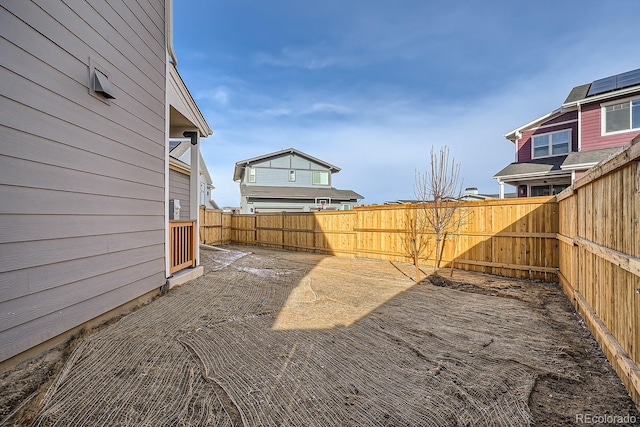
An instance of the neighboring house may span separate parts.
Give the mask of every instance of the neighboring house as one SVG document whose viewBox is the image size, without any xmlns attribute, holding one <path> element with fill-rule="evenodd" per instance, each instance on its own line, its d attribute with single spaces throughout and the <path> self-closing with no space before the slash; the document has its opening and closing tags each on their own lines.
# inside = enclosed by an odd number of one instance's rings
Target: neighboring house
<svg viewBox="0 0 640 427">
<path fill-rule="evenodd" d="M 23 359 L 34 346 L 62 339 L 64 334 L 102 316 L 110 316 L 128 305 L 157 294 L 162 286 L 202 273 L 197 245 L 177 249 L 189 255 L 192 268 L 172 277 L 174 256 L 169 235 L 175 224 L 169 221 L 169 198 L 176 190 L 170 182 L 169 136 L 183 137 L 186 131 L 196 148 L 191 150 L 191 165 L 199 165 L 199 139 L 212 133 L 177 71 L 171 41 L 171 1 L 159 0 L 131 0 L 126 3 L 75 1 L 72 7 L 62 2 L 7 1 L 0 3 L 0 105 L 0 290 L 0 361 Z M 191 202 L 182 206 L 191 222 L 187 224 L 198 239 L 198 166 L 190 171 L 188 191 Z"/>
<path fill-rule="evenodd" d="M 340 168 L 295 149 L 290 148 L 279 151 L 240 161 L 235 164 L 234 181 L 239 181 L 241 194 L 240 213 L 246 214 L 265 212 L 297 211 L 302 212 L 327 209 L 332 210 L 347 210 L 352 208 L 364 197 L 352 190 L 340 190 L 332 187 L 332 177 Z"/>
<path fill-rule="evenodd" d="M 190 202 L 190 196 L 188 192 L 178 190 L 189 189 L 191 156 L 191 142 L 173 138 L 170 142 L 170 188 L 174 190 L 169 197 L 170 199 L 177 199 L 188 206 Z M 198 200 L 199 205 L 209 209 L 220 209 L 212 198 L 213 182 L 205 162 L 201 155 L 199 161 Z M 182 210 L 180 214 L 180 219 L 188 219 L 188 215 L 184 216 Z"/>
<path fill-rule="evenodd" d="M 613 155 L 640 133 L 640 69 L 596 80 L 573 88 L 563 104 L 557 109 L 508 133 L 504 136 L 515 144 L 516 160 L 494 176 L 500 187 L 500 194 L 504 194 L 504 183 L 517 187 L 517 197 L 554 195 L 570 185 L 590 168 Z"/>
</svg>

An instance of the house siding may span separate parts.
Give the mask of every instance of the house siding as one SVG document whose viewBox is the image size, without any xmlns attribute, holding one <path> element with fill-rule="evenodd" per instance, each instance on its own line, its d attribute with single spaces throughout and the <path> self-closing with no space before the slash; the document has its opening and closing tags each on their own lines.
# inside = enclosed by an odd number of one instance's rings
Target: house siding
<svg viewBox="0 0 640 427">
<path fill-rule="evenodd" d="M 169 199 L 179 199 L 181 208 L 180 213 L 180 220 L 189 220 L 190 219 L 190 176 L 171 169 L 169 172 Z"/>
<path fill-rule="evenodd" d="M 3 111 L 0 121 L 0 245 L 0 360 L 4 360 L 73 328 L 161 286 L 165 281 L 164 181 L 166 56 L 163 0 L 95 2 L 75 2 L 71 7 L 62 1 L 3 2 L 0 6 L 0 48 L 4 56 L 0 74 L 0 95 Z M 88 93 L 90 59 L 108 73 L 116 98 L 107 104 Z"/>
<path fill-rule="evenodd" d="M 320 187 L 329 188 L 331 183 L 331 173 L 329 172 L 329 185 L 313 185 L 313 170 L 308 170 L 290 169 L 256 168 L 256 183 L 248 183 L 248 185 L 285 187 L 307 187 L 316 188 Z M 296 181 L 289 181 L 289 170 L 296 170 Z M 328 169 L 325 169 L 318 166 L 315 170 L 321 170 L 328 171 Z"/>
<path fill-rule="evenodd" d="M 532 136 L 535 135 L 548 133 L 567 129 L 571 129 L 572 145 L 572 151 L 578 151 L 578 131 L 577 112 L 569 112 L 542 124 L 543 128 L 539 127 L 529 130 L 522 131 L 522 136 L 517 142 L 517 162 L 525 162 L 532 159 Z M 569 123 L 563 123 L 563 122 L 572 121 Z"/>
<path fill-rule="evenodd" d="M 601 103 L 600 102 L 583 105 L 581 111 L 582 133 L 581 151 L 595 150 L 605 148 L 621 146 L 627 144 L 636 136 L 640 134 L 640 130 L 619 133 L 611 135 L 602 135 Z M 628 98 L 628 96 L 610 99 L 605 102 L 609 102 L 618 99 Z"/>
<path fill-rule="evenodd" d="M 277 158 L 253 163 L 245 171 L 245 176 L 242 181 L 247 185 L 287 187 L 309 187 L 313 188 L 322 187 L 331 187 L 331 172 L 327 167 L 297 156 L 288 155 Z M 329 181 L 328 185 L 314 185 L 312 175 L 313 171 L 329 171 Z M 256 175 L 256 182 L 252 183 L 248 180 L 249 168 L 255 169 Z M 289 170 L 296 170 L 296 181 L 289 181 Z"/>
</svg>

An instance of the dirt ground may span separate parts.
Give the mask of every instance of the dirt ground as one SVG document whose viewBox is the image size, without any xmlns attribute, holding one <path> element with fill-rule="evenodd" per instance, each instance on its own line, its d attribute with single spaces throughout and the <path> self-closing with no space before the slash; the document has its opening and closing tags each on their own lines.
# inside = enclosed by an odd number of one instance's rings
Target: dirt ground
<svg viewBox="0 0 640 427">
<path fill-rule="evenodd" d="M 227 246 L 201 252 L 206 275 L 171 291 L 138 310 L 0 375 L 0 425 L 69 426 L 236 426 L 426 426 L 527 425 L 552 426 L 571 425 L 608 416 L 620 425 L 638 425 L 640 414 L 598 346 L 557 285 L 457 271 L 451 279 L 447 271 L 416 284 L 412 281 L 413 267 L 407 264 L 333 257 L 252 247 Z"/>
</svg>

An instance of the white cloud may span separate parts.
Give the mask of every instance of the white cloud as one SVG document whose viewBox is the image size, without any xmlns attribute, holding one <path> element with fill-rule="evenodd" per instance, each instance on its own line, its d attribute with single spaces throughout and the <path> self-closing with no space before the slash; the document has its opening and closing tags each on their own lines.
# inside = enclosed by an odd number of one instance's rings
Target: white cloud
<svg viewBox="0 0 640 427">
<path fill-rule="evenodd" d="M 354 58 L 337 56 L 332 52 L 320 46 L 308 46 L 296 48 L 289 46 L 282 49 L 276 54 L 264 52 L 257 53 L 254 57 L 255 62 L 259 65 L 266 65 L 276 67 L 282 67 L 301 68 L 309 70 L 319 70 L 324 68 L 337 66 L 342 67 L 350 67 L 356 65 Z"/>
<path fill-rule="evenodd" d="M 514 145 L 503 137 L 505 133 L 559 107 L 573 86 L 638 67 L 638 47 L 624 40 L 635 40 L 635 27 L 605 20 L 577 25 L 572 30 L 558 29 L 552 37 L 542 38 L 526 29 L 527 15 L 514 15 L 507 19 L 506 12 L 475 14 L 479 8 L 442 10 L 434 3 L 415 2 L 416 10 L 404 11 L 395 6 L 387 11 L 367 11 L 368 6 L 344 5 L 347 9 L 360 8 L 345 26 L 330 28 L 311 43 L 270 48 L 265 46 L 257 55 L 252 48 L 246 52 L 248 72 L 240 77 L 211 73 L 196 82 L 204 88 L 207 79 L 213 88 L 198 91 L 197 101 L 216 134 L 203 142 L 203 152 L 215 184 L 214 197 L 221 205 L 238 205 L 239 185 L 232 180 L 235 161 L 290 147 L 294 147 L 343 168 L 334 181 L 335 187 L 354 190 L 365 196 L 365 204 L 413 196 L 414 169 L 426 169 L 431 146 L 449 145 L 452 155 L 462 166 L 461 173 L 465 186 L 476 186 L 483 192 L 497 192 L 497 185 L 491 177 L 514 159 Z M 465 89 L 453 94 L 433 83 L 434 78 L 454 78 Z M 505 2 L 506 9 L 538 13 L 536 4 L 524 9 Z M 388 68 L 401 68 L 398 74 Z M 610 42 L 613 31 L 617 42 Z M 487 25 L 483 30 L 473 25 Z"/>
<path fill-rule="evenodd" d="M 230 96 L 230 92 L 228 88 L 224 86 L 219 86 L 212 89 L 198 91 L 195 95 L 196 100 L 199 102 L 213 101 L 216 104 L 220 106 L 226 106 L 229 104 Z"/>
<path fill-rule="evenodd" d="M 303 115 L 309 115 L 319 113 L 333 113 L 341 115 L 348 115 L 353 112 L 351 108 L 345 106 L 332 103 L 321 102 L 317 102 L 312 104 L 310 108 L 303 110 L 298 114 Z"/>
</svg>

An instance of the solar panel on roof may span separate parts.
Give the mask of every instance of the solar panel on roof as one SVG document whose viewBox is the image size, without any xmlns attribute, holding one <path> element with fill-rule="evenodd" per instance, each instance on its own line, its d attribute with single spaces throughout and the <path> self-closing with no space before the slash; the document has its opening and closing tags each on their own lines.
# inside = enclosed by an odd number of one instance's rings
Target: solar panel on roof
<svg viewBox="0 0 640 427">
<path fill-rule="evenodd" d="M 640 84 L 640 69 L 627 72 L 617 75 L 617 89 L 628 87 L 633 85 Z"/>
<path fill-rule="evenodd" d="M 605 78 L 594 81 L 591 85 L 588 92 L 587 91 L 587 96 L 591 96 L 602 93 L 614 90 L 616 89 L 616 76 L 612 76 Z"/>
<path fill-rule="evenodd" d="M 638 69 L 612 76 L 597 80 L 592 83 L 588 92 L 587 91 L 587 96 L 591 96 L 607 92 L 632 86 L 640 83 L 640 69 Z"/>
</svg>

